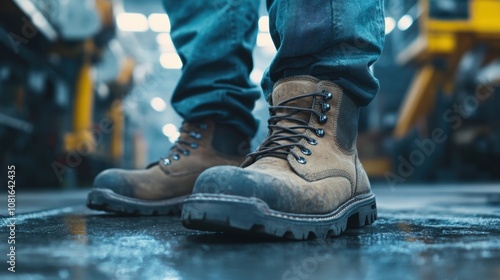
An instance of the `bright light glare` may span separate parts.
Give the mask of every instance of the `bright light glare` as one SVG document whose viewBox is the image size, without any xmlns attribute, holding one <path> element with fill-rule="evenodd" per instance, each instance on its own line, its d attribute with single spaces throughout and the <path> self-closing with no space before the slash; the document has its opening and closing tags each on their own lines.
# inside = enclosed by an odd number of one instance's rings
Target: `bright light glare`
<svg viewBox="0 0 500 280">
<path fill-rule="evenodd" d="M 117 25 L 119 29 L 123 31 L 136 32 L 144 32 L 148 30 L 148 21 L 145 15 L 140 13 L 122 13 L 117 15 L 116 20 Z"/>
<path fill-rule="evenodd" d="M 160 112 L 164 111 L 166 107 L 166 103 L 165 102 L 162 98 L 158 97 L 155 97 L 151 99 L 150 104 L 152 108 L 156 111 Z"/>
<path fill-rule="evenodd" d="M 161 33 L 156 36 L 156 40 L 159 45 L 161 52 L 168 53 L 175 53 L 176 51 L 175 46 L 174 46 L 171 38 L 169 33 Z"/>
<path fill-rule="evenodd" d="M 173 143 L 174 142 L 179 138 L 180 134 L 177 129 L 177 127 L 173 124 L 167 124 L 163 126 L 162 130 L 163 134 L 169 138 L 169 141 Z"/>
<path fill-rule="evenodd" d="M 149 24 L 150 29 L 156 32 L 170 32 L 171 27 L 169 19 L 167 15 L 168 14 L 152 13 L 154 14 L 150 14 L 148 18 Z"/>
<path fill-rule="evenodd" d="M 160 57 L 160 63 L 163 68 L 168 69 L 182 69 L 183 64 L 178 54 L 174 53 L 162 53 Z"/>
<path fill-rule="evenodd" d="M 170 35 L 167 33 L 161 33 L 156 36 L 156 40 L 159 45 L 168 45 L 172 44 L 172 41 Z"/>
<path fill-rule="evenodd" d="M 394 29 L 396 25 L 394 18 L 390 17 L 385 17 L 385 35 L 387 35 L 391 33 Z"/>
<path fill-rule="evenodd" d="M 412 16 L 408 15 L 404 15 L 398 22 L 397 25 L 399 30 L 403 31 L 407 30 L 413 23 L 414 20 L 413 20 Z"/>
<path fill-rule="evenodd" d="M 261 32 L 269 32 L 269 17 L 267 16 L 264 16 L 260 17 L 258 23 L 260 33 Z"/>
<path fill-rule="evenodd" d="M 274 46 L 272 39 L 269 33 L 259 33 L 257 36 L 257 46 L 262 47 L 269 47 Z"/>
<path fill-rule="evenodd" d="M 263 72 L 261 70 L 255 69 L 251 72 L 250 77 L 251 80 L 254 84 L 259 85 L 260 85 L 263 75 Z"/>
</svg>

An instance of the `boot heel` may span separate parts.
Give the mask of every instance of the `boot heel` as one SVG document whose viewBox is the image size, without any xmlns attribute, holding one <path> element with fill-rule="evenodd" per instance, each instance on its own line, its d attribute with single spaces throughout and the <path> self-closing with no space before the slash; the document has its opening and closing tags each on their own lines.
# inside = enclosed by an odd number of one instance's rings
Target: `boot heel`
<svg viewBox="0 0 500 280">
<path fill-rule="evenodd" d="M 348 228 L 358 228 L 367 225 L 371 225 L 377 218 L 377 211 L 376 202 L 372 202 L 372 203 L 363 206 L 359 208 L 357 212 L 356 212 L 348 218 L 347 227 Z"/>
</svg>

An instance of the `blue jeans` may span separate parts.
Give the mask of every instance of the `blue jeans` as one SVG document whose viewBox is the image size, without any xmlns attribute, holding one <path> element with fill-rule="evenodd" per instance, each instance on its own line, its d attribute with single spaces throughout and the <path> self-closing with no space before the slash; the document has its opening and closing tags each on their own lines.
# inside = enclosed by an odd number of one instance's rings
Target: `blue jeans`
<svg viewBox="0 0 500 280">
<path fill-rule="evenodd" d="M 194 0 L 162 0 L 171 22 L 171 36 L 183 63 L 183 74 L 175 90 L 171 100 L 174 108 L 185 120 L 192 120 L 213 117 L 220 123 L 231 125 L 250 136 L 255 134 L 258 124 L 251 113 L 255 102 L 259 97 L 260 90 L 253 85 L 248 76 L 253 68 L 252 51 L 255 45 L 257 31 L 259 0 L 216 0 L 212 1 Z M 266 0 L 269 13 L 270 31 L 277 53 L 262 80 L 262 87 L 266 96 L 270 93 L 275 82 L 282 78 L 299 75 L 308 75 L 335 82 L 346 90 L 362 105 L 368 104 L 378 91 L 379 85 L 369 68 L 380 55 L 384 40 L 384 27 L 383 0 Z"/>
</svg>

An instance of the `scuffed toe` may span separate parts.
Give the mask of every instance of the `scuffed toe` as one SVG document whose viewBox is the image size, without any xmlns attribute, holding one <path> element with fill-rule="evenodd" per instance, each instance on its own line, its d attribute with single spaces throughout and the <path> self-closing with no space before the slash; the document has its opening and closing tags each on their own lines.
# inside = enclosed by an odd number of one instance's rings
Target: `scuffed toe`
<svg viewBox="0 0 500 280">
<path fill-rule="evenodd" d="M 125 196 L 132 197 L 133 193 L 132 186 L 128 182 L 124 170 L 118 169 L 108 169 L 98 174 L 94 180 L 93 188 L 102 189 L 107 189 L 111 190 L 116 193 Z"/>
</svg>

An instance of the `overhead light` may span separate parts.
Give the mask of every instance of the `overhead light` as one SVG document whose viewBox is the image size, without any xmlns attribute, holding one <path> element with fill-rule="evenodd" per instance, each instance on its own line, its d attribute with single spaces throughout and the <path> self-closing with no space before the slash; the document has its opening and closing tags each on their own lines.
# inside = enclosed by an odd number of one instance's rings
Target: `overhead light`
<svg viewBox="0 0 500 280">
<path fill-rule="evenodd" d="M 183 64 L 178 54 L 174 53 L 162 53 L 160 57 L 160 63 L 163 68 L 168 69 L 182 69 Z"/>
<path fill-rule="evenodd" d="M 159 45 L 168 45 L 172 44 L 172 41 L 169 33 L 161 33 L 156 36 L 156 40 Z"/>
<path fill-rule="evenodd" d="M 269 33 L 258 33 L 257 38 L 257 46 L 262 47 L 269 47 L 274 46 L 274 44 L 271 37 Z"/>
<path fill-rule="evenodd" d="M 259 19 L 258 23 L 259 31 L 262 32 L 269 32 L 269 17 L 267 16 L 261 16 Z"/>
<path fill-rule="evenodd" d="M 161 51 L 165 53 L 175 53 L 176 51 L 175 47 L 173 43 L 169 33 L 161 33 L 156 36 L 156 40 L 159 46 Z"/>
<path fill-rule="evenodd" d="M 117 15 L 116 20 L 117 25 L 119 29 L 123 31 L 136 32 L 144 32 L 148 30 L 149 29 L 148 22 L 148 21 L 145 15 L 140 13 L 122 13 Z"/>
<path fill-rule="evenodd" d="M 173 143 L 179 138 L 180 134 L 178 131 L 177 127 L 173 124 L 167 124 L 163 126 L 162 130 L 163 134 L 169 138 L 169 141 Z"/>
<path fill-rule="evenodd" d="M 398 21 L 397 26 L 401 31 L 405 31 L 406 30 L 412 25 L 414 21 L 413 17 L 407 14 L 406 14 Z"/>
<path fill-rule="evenodd" d="M 151 99 L 150 104 L 153 109 L 158 112 L 160 112 L 164 111 L 166 107 L 166 103 L 165 102 L 162 98 L 158 97 L 155 97 Z"/>
<path fill-rule="evenodd" d="M 159 32 L 170 32 L 171 28 L 169 18 L 167 14 L 153 13 L 154 14 L 150 14 L 148 18 L 149 26 L 152 31 Z"/>
<path fill-rule="evenodd" d="M 387 35 L 391 33 L 394 29 L 396 25 L 395 19 L 391 17 L 385 17 L 385 35 Z"/>
</svg>

